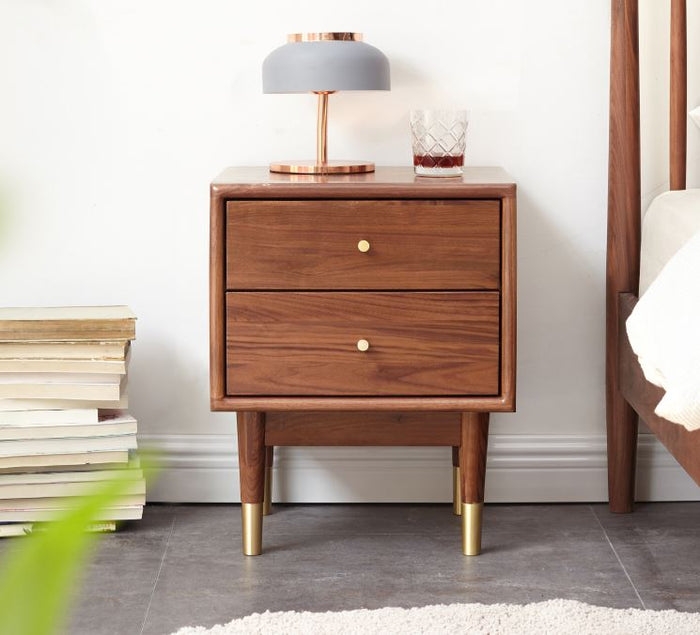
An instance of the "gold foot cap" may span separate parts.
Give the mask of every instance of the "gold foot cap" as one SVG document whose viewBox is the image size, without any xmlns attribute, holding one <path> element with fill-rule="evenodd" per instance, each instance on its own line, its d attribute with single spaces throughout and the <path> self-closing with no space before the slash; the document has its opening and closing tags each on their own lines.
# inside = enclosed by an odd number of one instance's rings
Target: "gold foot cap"
<svg viewBox="0 0 700 635">
<path fill-rule="evenodd" d="M 469 556 L 476 556 L 480 554 L 481 550 L 481 537 L 482 513 L 483 503 L 462 503 L 461 508 L 462 514 L 462 544 L 463 554 Z"/>
<path fill-rule="evenodd" d="M 461 480 L 460 467 L 456 466 L 453 466 L 453 513 L 458 516 L 462 516 L 461 490 Z"/>
<path fill-rule="evenodd" d="M 242 513 L 242 542 L 244 555 L 253 556 L 262 554 L 262 519 L 263 503 L 242 503 L 241 509 Z"/>
</svg>

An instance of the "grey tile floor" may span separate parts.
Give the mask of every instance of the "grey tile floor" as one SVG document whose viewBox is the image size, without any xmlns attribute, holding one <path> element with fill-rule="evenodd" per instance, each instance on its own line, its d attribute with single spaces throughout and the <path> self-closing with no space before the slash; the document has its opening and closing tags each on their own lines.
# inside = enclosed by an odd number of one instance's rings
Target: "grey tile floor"
<svg viewBox="0 0 700 635">
<path fill-rule="evenodd" d="M 143 521 L 126 526 L 122 531 L 104 537 L 89 567 L 69 633 L 74 634 L 167 634 L 184 625 L 212 625 L 261 610 L 334 610 L 460 602 L 523 603 L 561 597 L 607 606 L 700 611 L 700 503 L 640 504 L 632 515 L 611 515 L 605 505 L 490 505 L 485 508 L 483 554 L 473 559 L 461 556 L 459 522 L 448 505 L 277 505 L 265 520 L 264 555 L 249 559 L 240 554 L 239 506 L 233 505 L 148 505 Z"/>
</svg>

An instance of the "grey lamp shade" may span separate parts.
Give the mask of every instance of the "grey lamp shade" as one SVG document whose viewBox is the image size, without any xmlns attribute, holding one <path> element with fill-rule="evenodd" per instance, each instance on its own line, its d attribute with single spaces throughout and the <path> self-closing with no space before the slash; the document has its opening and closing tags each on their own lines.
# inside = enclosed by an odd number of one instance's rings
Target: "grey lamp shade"
<svg viewBox="0 0 700 635">
<path fill-rule="evenodd" d="M 301 41 L 289 42 L 271 52 L 263 62 L 263 93 L 293 93 L 348 90 L 390 90 L 390 72 L 388 59 L 380 50 L 361 41 L 321 40 L 319 41 Z"/>
</svg>

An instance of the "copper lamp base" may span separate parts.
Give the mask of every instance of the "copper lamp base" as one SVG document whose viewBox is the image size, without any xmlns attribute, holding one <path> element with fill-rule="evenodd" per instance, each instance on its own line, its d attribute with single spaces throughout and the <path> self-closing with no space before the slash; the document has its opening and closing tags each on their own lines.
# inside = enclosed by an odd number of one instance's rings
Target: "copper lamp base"
<svg viewBox="0 0 700 635">
<path fill-rule="evenodd" d="M 348 174 L 373 172 L 375 168 L 374 162 L 358 161 L 331 161 L 320 164 L 312 160 L 308 161 L 283 161 L 270 164 L 270 171 L 275 173 L 298 174 L 316 175 L 329 174 Z"/>
</svg>

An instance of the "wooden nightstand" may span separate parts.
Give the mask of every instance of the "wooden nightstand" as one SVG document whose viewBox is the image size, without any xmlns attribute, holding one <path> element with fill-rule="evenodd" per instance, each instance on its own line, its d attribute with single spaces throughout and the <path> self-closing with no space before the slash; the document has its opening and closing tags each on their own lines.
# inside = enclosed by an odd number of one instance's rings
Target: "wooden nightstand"
<svg viewBox="0 0 700 635">
<path fill-rule="evenodd" d="M 210 272 L 211 410 L 237 412 L 244 554 L 257 556 L 262 550 L 262 515 L 268 510 L 273 446 L 310 445 L 452 445 L 455 480 L 455 512 L 462 515 L 464 554 L 479 554 L 489 413 L 515 410 L 516 275 L 516 186 L 500 168 L 467 168 L 462 178 L 415 178 L 412 168 L 380 168 L 368 175 L 318 177 L 271 174 L 266 168 L 229 168 L 211 185 L 211 267 Z"/>
</svg>

